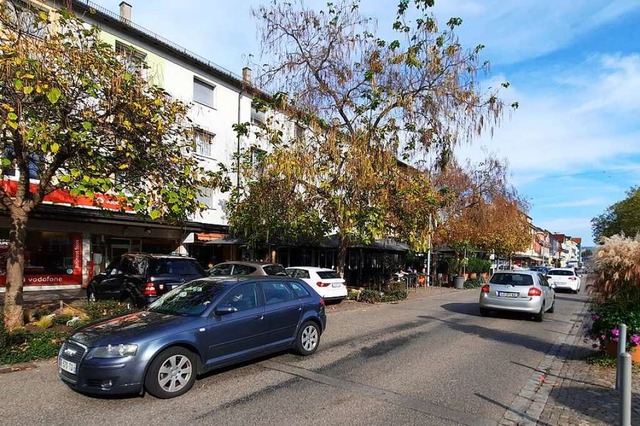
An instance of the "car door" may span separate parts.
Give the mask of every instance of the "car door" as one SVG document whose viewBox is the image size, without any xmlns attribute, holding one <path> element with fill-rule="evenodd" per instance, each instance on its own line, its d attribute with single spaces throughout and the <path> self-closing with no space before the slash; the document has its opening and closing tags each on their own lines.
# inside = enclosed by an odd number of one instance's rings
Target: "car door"
<svg viewBox="0 0 640 426">
<path fill-rule="evenodd" d="M 207 367 L 229 364 L 261 355 L 264 351 L 266 329 L 267 325 L 264 314 L 264 304 L 260 290 L 256 282 L 250 282 L 235 286 L 225 295 L 219 301 L 214 308 L 207 327 L 206 336 L 207 357 L 206 362 Z M 232 312 L 221 314 L 216 313 L 217 307 L 231 308 Z"/>
<path fill-rule="evenodd" d="M 288 347 L 292 344 L 302 312 L 302 303 L 285 281 L 274 280 L 260 282 L 263 291 L 265 303 L 265 317 L 267 329 L 266 338 L 266 349 L 270 352 Z"/>
<path fill-rule="evenodd" d="M 111 262 L 105 271 L 103 276 L 95 277 L 97 278 L 93 285 L 97 299 L 107 299 L 118 300 L 120 297 L 120 292 L 124 279 L 124 274 L 122 269 L 123 257 L 120 257 Z"/>
</svg>

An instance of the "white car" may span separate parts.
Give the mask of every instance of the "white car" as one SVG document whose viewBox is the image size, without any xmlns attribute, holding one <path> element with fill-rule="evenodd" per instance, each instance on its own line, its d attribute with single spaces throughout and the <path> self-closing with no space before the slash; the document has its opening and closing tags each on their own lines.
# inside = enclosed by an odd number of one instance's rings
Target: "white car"
<svg viewBox="0 0 640 426">
<path fill-rule="evenodd" d="M 326 300 L 340 302 L 347 296 L 348 291 L 343 278 L 341 278 L 337 272 L 331 269 L 316 267 L 302 266 L 290 267 L 285 269 L 290 276 L 303 280 L 308 284 L 322 297 Z"/>
<path fill-rule="evenodd" d="M 555 284 L 556 289 L 567 289 L 577 294 L 580 290 L 581 286 L 581 279 L 573 268 L 553 268 L 548 271 L 547 276 L 550 283 Z"/>
</svg>

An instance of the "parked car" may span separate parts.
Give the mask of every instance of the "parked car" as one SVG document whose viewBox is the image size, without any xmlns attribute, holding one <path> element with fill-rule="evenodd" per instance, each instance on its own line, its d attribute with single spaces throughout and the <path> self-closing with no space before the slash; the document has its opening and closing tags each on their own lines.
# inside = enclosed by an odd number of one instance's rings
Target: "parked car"
<svg viewBox="0 0 640 426">
<path fill-rule="evenodd" d="M 543 275 L 547 275 L 548 272 L 551 268 L 547 266 L 541 265 L 535 265 L 537 266 L 533 266 L 529 267 L 529 270 L 534 271 L 536 271 L 542 273 Z"/>
<path fill-rule="evenodd" d="M 524 270 L 511 270 L 509 271 L 499 271 L 493 274 L 488 283 L 482 286 L 479 301 L 479 308 L 481 316 L 488 316 L 491 311 L 509 311 L 533 314 L 536 321 L 542 321 L 546 312 L 553 313 L 555 304 L 555 293 L 552 286 L 540 272 Z"/>
<path fill-rule="evenodd" d="M 561 289 L 567 289 L 571 291 L 576 294 L 580 291 L 581 287 L 581 278 L 576 272 L 574 268 L 571 267 L 567 268 L 557 268 L 551 269 L 548 273 L 549 280 L 555 284 L 556 288 Z"/>
<path fill-rule="evenodd" d="M 266 276 L 288 276 L 288 275 L 283 266 L 277 263 L 261 262 L 239 261 L 228 261 L 216 265 L 208 271 L 210 276 L 235 276 L 239 275 Z"/>
<path fill-rule="evenodd" d="M 347 297 L 348 291 L 343 278 L 334 270 L 326 268 L 304 266 L 288 267 L 286 271 L 290 276 L 301 279 L 311 286 L 318 294 L 328 301 L 340 302 Z"/>
<path fill-rule="evenodd" d="M 192 281 L 170 291 L 143 310 L 123 315 L 84 327 L 72 335 L 63 343 L 58 356 L 59 377 L 72 388 L 83 393 L 108 395 L 147 392 L 158 398 L 172 398 L 183 394 L 191 388 L 197 376 L 213 369 L 233 364 L 287 349 L 293 349 L 300 355 L 310 355 L 316 351 L 326 324 L 324 300 L 303 281 L 287 277 L 251 277 L 220 278 L 208 277 Z"/>
<path fill-rule="evenodd" d="M 181 256 L 138 253 L 129 253 L 121 256 L 112 261 L 103 272 L 92 279 L 87 287 L 87 297 L 89 301 L 102 300 L 117 300 L 127 302 L 135 306 L 141 307 L 155 300 L 161 295 L 186 282 L 207 276 L 205 271 L 195 259 Z"/>
</svg>

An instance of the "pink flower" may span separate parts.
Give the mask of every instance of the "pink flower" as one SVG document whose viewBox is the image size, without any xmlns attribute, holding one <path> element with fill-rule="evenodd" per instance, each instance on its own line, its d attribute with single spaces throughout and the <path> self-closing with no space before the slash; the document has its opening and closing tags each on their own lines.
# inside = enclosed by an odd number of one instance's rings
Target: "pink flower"
<svg viewBox="0 0 640 426">
<path fill-rule="evenodd" d="M 612 330 L 611 329 L 611 334 L 614 336 L 618 337 L 620 332 L 617 328 Z"/>
<path fill-rule="evenodd" d="M 600 316 L 599 314 L 595 314 L 595 313 L 591 315 L 592 320 L 596 321 L 597 320 L 601 317 Z"/>
<path fill-rule="evenodd" d="M 639 346 L 640 344 L 640 335 L 635 334 L 630 337 L 630 341 L 633 347 L 634 346 Z"/>
</svg>

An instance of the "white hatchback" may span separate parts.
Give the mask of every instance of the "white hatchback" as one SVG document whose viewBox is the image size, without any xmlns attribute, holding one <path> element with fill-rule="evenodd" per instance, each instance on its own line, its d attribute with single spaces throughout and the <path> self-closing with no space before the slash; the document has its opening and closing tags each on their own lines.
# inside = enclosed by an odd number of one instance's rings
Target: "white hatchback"
<svg viewBox="0 0 640 426">
<path fill-rule="evenodd" d="M 337 272 L 331 269 L 316 267 L 302 266 L 290 267 L 285 269 L 290 276 L 303 280 L 308 284 L 322 297 L 326 300 L 340 302 L 347 296 L 348 291 L 343 278 L 341 278 Z"/>
<path fill-rule="evenodd" d="M 555 284 L 556 289 L 567 289 L 577 294 L 580 290 L 581 286 L 581 278 L 578 276 L 573 268 L 553 268 L 548 271 L 547 275 L 549 282 Z"/>
</svg>

